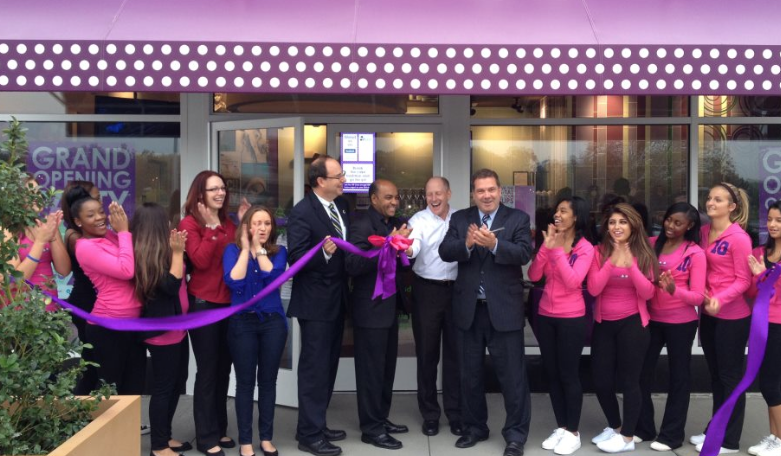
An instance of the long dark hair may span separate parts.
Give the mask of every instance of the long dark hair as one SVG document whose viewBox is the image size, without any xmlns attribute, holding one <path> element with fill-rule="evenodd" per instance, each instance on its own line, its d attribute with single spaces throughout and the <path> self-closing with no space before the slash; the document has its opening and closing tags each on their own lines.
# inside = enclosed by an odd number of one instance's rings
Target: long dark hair
<svg viewBox="0 0 781 456">
<path fill-rule="evenodd" d="M 170 234 L 170 228 L 167 211 L 161 206 L 155 203 L 145 203 L 135 211 L 130 225 L 134 249 L 135 269 L 135 294 L 137 299 L 144 304 L 155 297 L 159 285 L 169 272 L 171 266 L 172 254 L 169 242 Z"/>
<path fill-rule="evenodd" d="M 608 224 L 610 217 L 614 214 L 620 214 L 626 218 L 631 228 L 631 232 L 628 242 L 629 247 L 632 254 L 637 260 L 639 269 L 647 276 L 655 280 L 658 276 L 658 262 L 653 250 L 648 241 L 643 225 L 641 216 L 638 213 L 632 206 L 626 203 L 618 203 L 610 208 L 610 210 L 604 214 L 601 227 L 601 234 L 602 238 L 600 247 L 601 259 L 600 265 L 603 265 L 609 259 L 612 254 L 614 249 L 612 240 L 608 232 Z"/>
<path fill-rule="evenodd" d="M 663 223 L 672 215 L 678 213 L 684 213 L 688 221 L 692 223 L 692 227 L 684 233 L 684 239 L 696 244 L 700 244 L 700 234 L 701 222 L 699 213 L 694 206 L 686 202 L 678 202 L 670 206 L 664 214 Z M 655 242 L 654 249 L 657 257 L 661 255 L 662 250 L 667 240 L 667 238 L 664 226 Z"/>
<path fill-rule="evenodd" d="M 240 249 L 242 246 L 241 244 L 242 230 L 247 230 L 247 233 L 251 241 L 251 236 L 249 236 L 250 224 L 253 216 L 258 212 L 265 212 L 269 215 L 271 222 L 271 231 L 265 245 L 263 246 L 266 250 L 269 257 L 273 256 L 279 251 L 279 247 L 276 243 L 278 235 L 277 225 L 274 214 L 267 206 L 255 205 L 248 209 L 242 218 L 239 224 L 239 228 L 236 230 L 236 234 L 234 242 Z"/>
<path fill-rule="evenodd" d="M 771 255 L 770 254 L 774 252 L 776 248 L 776 244 L 775 239 L 768 234 L 767 240 L 765 244 L 765 258 Z M 767 207 L 768 211 L 768 219 L 769 217 L 769 212 L 771 209 L 775 209 L 781 212 L 781 201 L 777 201 Z"/>
<path fill-rule="evenodd" d="M 590 243 L 591 241 L 589 231 L 589 221 L 590 215 L 589 206 L 584 198 L 577 196 L 566 196 L 559 199 L 554 207 L 554 211 L 556 211 L 561 203 L 568 202 L 576 219 L 574 227 L 575 235 L 572 245 L 573 249 L 582 238 L 586 238 Z"/>
<path fill-rule="evenodd" d="M 225 197 L 223 206 L 219 209 L 218 213 L 219 221 L 224 222 L 228 216 L 228 204 L 230 200 L 230 192 L 227 188 L 227 184 L 225 178 L 220 174 L 214 171 L 206 170 L 200 172 L 194 179 L 188 192 L 184 207 L 184 216 L 191 215 L 196 218 L 199 222 L 203 223 L 198 212 L 197 205 L 200 202 L 204 204 L 206 192 L 206 183 L 209 178 L 213 176 L 219 177 L 226 187 Z"/>
</svg>

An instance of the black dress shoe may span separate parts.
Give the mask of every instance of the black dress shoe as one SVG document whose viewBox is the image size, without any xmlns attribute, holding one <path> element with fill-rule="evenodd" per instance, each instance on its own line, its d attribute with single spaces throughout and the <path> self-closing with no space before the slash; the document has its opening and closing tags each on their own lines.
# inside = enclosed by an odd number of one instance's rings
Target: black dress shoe
<svg viewBox="0 0 781 456">
<path fill-rule="evenodd" d="M 338 455 L 342 453 L 342 449 L 339 447 L 332 444 L 324 439 L 322 439 L 317 441 L 310 444 L 306 444 L 299 442 L 298 447 L 299 450 L 310 453 L 317 456 L 334 456 Z"/>
<path fill-rule="evenodd" d="M 233 439 L 229 438 L 229 440 L 225 441 L 220 440 L 218 443 L 219 446 L 223 448 L 234 448 L 236 445 L 236 443 Z"/>
<path fill-rule="evenodd" d="M 503 456 L 523 456 L 524 452 L 524 445 L 518 442 L 509 442 L 506 447 L 504 451 Z"/>
<path fill-rule="evenodd" d="M 422 432 L 424 435 L 431 436 L 437 435 L 439 431 L 439 422 L 436 420 L 424 420 L 422 427 Z"/>
<path fill-rule="evenodd" d="M 199 451 L 205 455 L 210 456 L 226 456 L 223 450 L 221 449 L 220 449 L 216 452 L 210 452 L 206 449 L 198 448 L 198 452 Z"/>
<path fill-rule="evenodd" d="M 181 452 L 188 451 L 193 449 L 192 445 L 188 442 L 183 442 L 181 445 L 177 446 L 169 446 L 170 449 L 176 452 Z"/>
<path fill-rule="evenodd" d="M 333 430 L 326 427 L 323 431 L 323 434 L 326 440 L 331 441 L 329 442 L 344 440 L 346 437 L 346 432 L 343 430 Z"/>
<path fill-rule="evenodd" d="M 469 433 L 463 435 L 456 441 L 455 446 L 458 448 L 469 448 L 475 446 L 479 442 L 484 441 L 488 439 L 488 435 L 482 436 L 477 436 Z"/>
<path fill-rule="evenodd" d="M 463 434 L 463 428 L 461 422 L 456 421 L 452 421 L 451 423 L 450 421 L 450 430 L 452 434 L 458 436 L 462 436 Z"/>
<path fill-rule="evenodd" d="M 385 431 L 390 434 L 393 433 L 407 433 L 409 428 L 405 425 L 398 425 L 393 423 L 386 419 L 383 424 Z"/>
<path fill-rule="evenodd" d="M 379 448 L 385 449 L 394 450 L 402 448 L 402 443 L 398 440 L 388 434 L 381 434 L 376 436 L 372 436 L 367 434 L 362 434 L 361 439 L 362 442 L 373 445 Z"/>
</svg>

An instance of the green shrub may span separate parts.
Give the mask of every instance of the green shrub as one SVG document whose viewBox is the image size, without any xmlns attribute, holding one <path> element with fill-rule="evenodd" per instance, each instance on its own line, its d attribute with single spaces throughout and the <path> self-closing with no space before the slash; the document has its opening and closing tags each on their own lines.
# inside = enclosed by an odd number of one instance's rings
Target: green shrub
<svg viewBox="0 0 781 456">
<path fill-rule="evenodd" d="M 21 275 L 7 262 L 16 256 L 19 246 L 15 237 L 7 238 L 0 233 L 0 267 L 3 279 L 0 300 L 0 329 L 0 455 L 47 454 L 88 424 L 100 401 L 112 393 L 107 385 L 92 393 L 95 400 L 82 400 L 73 396 L 72 391 L 80 374 L 86 366 L 86 362 L 77 357 L 84 347 L 78 340 L 70 341 L 71 321 L 69 312 L 45 312 L 47 296 L 21 282 Z M 0 225 L 12 233 L 20 232 L 27 226 L 33 226 L 38 215 L 31 207 L 48 207 L 53 190 L 42 189 L 36 192 L 26 186 L 24 166 L 27 149 L 25 130 L 14 118 L 2 135 L 7 138 L 0 147 Z"/>
</svg>

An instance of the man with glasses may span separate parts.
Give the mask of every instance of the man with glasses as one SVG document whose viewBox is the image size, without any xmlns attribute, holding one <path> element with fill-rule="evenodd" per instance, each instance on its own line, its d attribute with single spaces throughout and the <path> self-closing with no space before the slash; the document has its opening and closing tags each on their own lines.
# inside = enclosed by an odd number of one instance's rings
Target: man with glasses
<svg viewBox="0 0 781 456">
<path fill-rule="evenodd" d="M 341 197 L 345 180 L 341 165 L 335 158 L 320 156 L 311 163 L 308 172 L 308 182 L 312 189 L 291 211 L 287 227 L 289 260 L 291 266 L 313 247 L 325 239 L 322 249 L 294 278 L 291 298 L 287 315 L 298 319 L 301 330 L 301 348 L 298 371 L 298 390 L 299 410 L 296 436 L 299 450 L 320 456 L 333 456 L 341 453 L 341 448 L 330 443 L 346 438 L 344 430 L 331 430 L 326 425 L 326 413 L 333 391 L 341 349 L 347 298 L 347 275 L 345 271 L 345 255 L 329 238 L 347 239 L 349 222 L 347 202 Z"/>
</svg>

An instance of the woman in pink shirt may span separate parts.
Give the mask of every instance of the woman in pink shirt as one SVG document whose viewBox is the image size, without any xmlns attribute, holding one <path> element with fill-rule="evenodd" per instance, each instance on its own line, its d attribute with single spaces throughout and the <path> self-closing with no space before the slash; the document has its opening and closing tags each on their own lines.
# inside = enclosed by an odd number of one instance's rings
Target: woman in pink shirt
<svg viewBox="0 0 781 456">
<path fill-rule="evenodd" d="M 71 273 L 71 263 L 59 231 L 59 225 L 64 215 L 59 210 L 50 214 L 42 221 L 36 220 L 36 226 L 21 228 L 17 236 L 20 246 L 17 257 L 11 260 L 10 264 L 23 274 L 24 279 L 36 286 L 52 294 L 57 295 L 57 290 L 54 280 L 54 272 L 64 277 Z M 37 192 L 37 182 L 31 176 L 24 184 L 25 190 Z M 46 311 L 53 311 L 60 308 L 56 303 L 50 302 L 46 307 Z M 4 229 L 4 236 L 12 236 L 9 232 Z M 34 207 L 35 212 L 41 211 L 39 207 Z"/>
<path fill-rule="evenodd" d="M 649 447 L 657 451 L 670 451 L 681 446 L 685 436 L 684 430 L 689 406 L 691 349 L 698 326 L 699 317 L 696 308 L 703 300 L 705 287 L 706 265 L 705 255 L 700 245 L 700 216 L 695 207 L 688 203 L 680 202 L 669 206 L 663 220 L 663 230 L 660 235 L 649 240 L 658 258 L 660 273 L 658 286 L 649 306 L 650 321 L 649 325 L 650 341 L 641 376 L 641 388 L 643 399 L 641 415 L 637 426 L 636 435 L 644 440 L 654 440 Z M 657 364 L 662 348 L 667 345 L 669 369 L 669 387 L 663 420 L 657 435 L 654 419 L 654 409 L 651 397 L 651 386 L 656 375 Z"/>
<path fill-rule="evenodd" d="M 746 192 L 728 183 L 720 183 L 711 188 L 705 206 L 712 223 L 702 227 L 701 245 L 705 251 L 708 270 L 705 295 L 700 320 L 700 340 L 710 373 L 713 399 L 713 413 L 717 411 L 739 383 L 744 373 L 745 349 L 749 334 L 751 310 L 743 295 L 751 285 L 751 273 L 747 259 L 751 253 L 751 241 L 749 235 L 744 231 L 748 221 L 749 203 Z M 738 452 L 745 411 L 745 394 L 741 394 L 728 422 L 720 453 L 734 453 Z M 705 437 L 704 433 L 689 438 L 699 452 L 702 447 Z"/>
<path fill-rule="evenodd" d="M 602 224 L 602 241 L 595 254 L 587 280 L 589 293 L 596 297 L 594 312 L 595 322 L 592 338 L 592 370 L 597 397 L 609 424 L 593 441 L 602 451 L 614 453 L 634 450 L 634 432 L 640 413 L 642 398 L 640 387 L 640 375 L 650 336 L 647 328 L 649 317 L 646 301 L 653 297 L 655 290 L 654 279 L 658 276 L 656 257 L 646 237 L 641 216 L 627 203 L 618 203 L 607 212 Z M 616 394 L 623 391 L 623 424 Z M 618 371 L 624 384 L 616 386 L 615 379 Z"/>
<path fill-rule="evenodd" d="M 755 445 L 748 449 L 748 454 L 763 456 L 781 456 L 781 279 L 775 282 L 775 293 L 770 302 L 768 335 L 766 349 L 759 375 L 759 388 L 768 407 L 770 434 Z M 768 239 L 765 245 L 754 249 L 753 254 L 749 258 L 749 265 L 754 276 L 753 284 L 748 293 L 751 297 L 755 297 L 757 292 L 756 281 L 766 269 L 776 266 L 781 258 L 781 221 L 781 202 L 777 201 L 768 207 L 767 220 Z"/>
<path fill-rule="evenodd" d="M 583 399 L 579 373 L 579 363 L 585 341 L 587 325 L 583 295 L 583 282 L 593 261 L 594 249 L 585 236 L 588 230 L 589 212 L 588 204 L 582 197 L 563 198 L 557 203 L 553 223 L 544 234 L 544 241 L 528 271 L 530 280 L 536 282 L 545 277 L 545 283 L 535 327 L 543 362 L 549 383 L 551 401 L 558 427 L 542 444 L 543 448 L 561 455 L 571 454 L 581 446 L 580 435 L 578 431 Z"/>
<path fill-rule="evenodd" d="M 136 210 L 130 228 L 134 243 L 136 276 L 135 285 L 135 295 L 144 306 L 144 317 L 165 317 L 187 313 L 189 305 L 184 280 L 184 252 L 187 233 L 183 231 L 170 230 L 167 211 L 156 203 L 146 203 Z M 178 452 L 193 449 L 189 443 L 172 439 L 171 425 L 179 399 L 179 393 L 185 385 L 187 379 L 189 352 L 189 342 L 185 330 L 172 330 L 145 339 L 146 347 L 150 353 L 154 377 L 149 405 L 149 420 L 151 427 L 151 453 L 156 456 L 176 456 Z"/>
<path fill-rule="evenodd" d="M 109 218 L 105 214 L 102 203 L 88 196 L 77 200 L 71 209 L 76 226 L 83 236 L 76 243 L 76 257 L 86 275 L 96 288 L 98 295 L 91 314 L 99 316 L 113 318 L 136 318 L 141 315 L 142 305 L 135 296 L 133 281 L 135 272 L 133 246 L 127 217 L 122 206 L 113 201 L 109 207 Z M 144 385 L 146 365 L 146 351 L 135 333 L 111 330 L 94 324 L 87 324 L 86 336 L 89 343 L 93 345 L 93 359 L 98 364 L 97 377 L 108 383 L 115 383 L 118 394 L 142 394 Z M 109 223 L 114 231 L 108 230 Z"/>
</svg>

